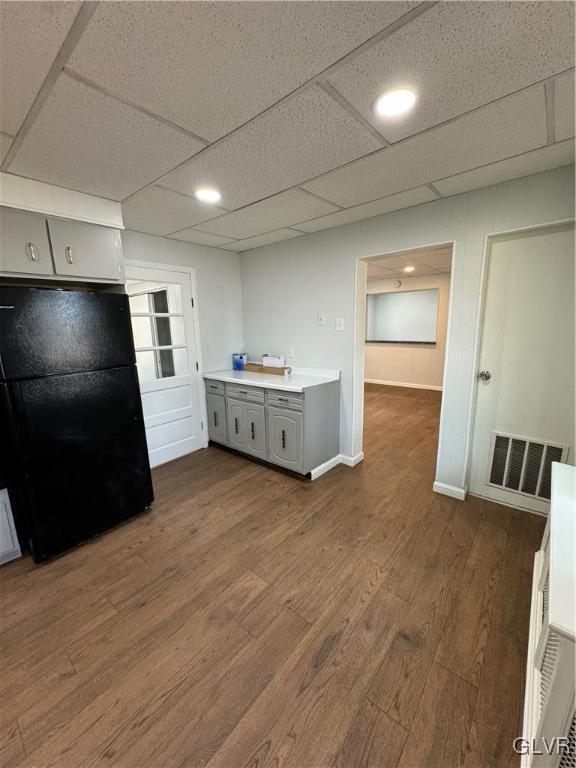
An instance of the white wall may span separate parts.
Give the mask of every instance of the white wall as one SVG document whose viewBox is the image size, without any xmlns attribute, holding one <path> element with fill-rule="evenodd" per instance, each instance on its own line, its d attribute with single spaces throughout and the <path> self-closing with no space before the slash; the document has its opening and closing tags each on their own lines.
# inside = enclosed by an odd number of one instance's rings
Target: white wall
<svg viewBox="0 0 576 768">
<path fill-rule="evenodd" d="M 392 344 L 378 343 L 367 343 L 365 350 L 365 363 L 364 372 L 365 380 L 376 383 L 389 384 L 410 385 L 418 387 L 442 389 L 447 327 L 450 285 L 450 274 L 437 274 L 426 276 L 403 279 L 400 289 L 395 287 L 396 279 L 370 279 L 366 293 L 385 293 L 438 288 L 437 340 L 435 346 L 397 343 Z"/>
<path fill-rule="evenodd" d="M 202 344 L 203 371 L 231 368 L 231 355 L 243 348 L 242 319 L 242 294 L 240 274 L 240 264 L 238 254 L 214 248 L 123 230 L 122 235 L 124 258 L 192 268 L 196 269 L 198 295 L 195 299 L 198 306 Z"/>
<path fill-rule="evenodd" d="M 574 216 L 574 166 L 566 167 L 433 202 L 243 253 L 241 257 L 245 346 L 251 355 L 274 351 L 287 352 L 289 346 L 295 346 L 294 364 L 342 368 L 341 431 L 341 452 L 352 456 L 360 452 L 362 436 L 363 326 L 364 283 L 356 284 L 357 259 L 454 241 L 451 289 L 451 315 L 448 334 L 437 480 L 447 486 L 462 490 L 466 485 L 470 428 L 475 387 L 476 349 L 485 239 L 490 233 L 532 226 Z M 316 312 L 326 311 L 327 327 L 316 325 Z M 345 331 L 335 332 L 334 317 L 344 317 Z M 355 318 L 356 296 L 360 315 Z M 362 352 L 355 358 L 355 344 Z"/>
</svg>

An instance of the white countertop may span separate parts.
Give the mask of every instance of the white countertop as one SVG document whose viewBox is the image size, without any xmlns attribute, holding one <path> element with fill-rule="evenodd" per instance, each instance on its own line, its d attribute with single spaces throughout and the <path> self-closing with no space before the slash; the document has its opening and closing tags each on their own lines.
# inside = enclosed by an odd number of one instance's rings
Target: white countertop
<svg viewBox="0 0 576 768">
<path fill-rule="evenodd" d="M 292 374 L 285 376 L 244 371 L 226 370 L 207 372 L 203 374 L 204 378 L 231 383 L 237 383 L 249 386 L 255 386 L 284 391 L 303 392 L 308 389 L 340 379 L 340 370 L 327 370 L 307 368 L 292 369 Z"/>
<path fill-rule="evenodd" d="M 576 468 L 562 463 L 552 463 L 552 486 L 550 540 L 550 577 L 549 592 L 550 596 L 549 613 L 549 621 L 558 631 L 572 639 L 576 639 L 576 555 L 574 545 L 576 537 Z"/>
</svg>

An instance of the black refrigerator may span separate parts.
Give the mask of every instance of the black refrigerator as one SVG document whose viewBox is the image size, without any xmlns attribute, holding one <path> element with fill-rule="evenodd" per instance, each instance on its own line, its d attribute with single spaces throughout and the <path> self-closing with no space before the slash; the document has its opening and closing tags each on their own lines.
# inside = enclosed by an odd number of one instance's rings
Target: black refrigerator
<svg viewBox="0 0 576 768">
<path fill-rule="evenodd" d="M 126 295 L 111 293 L 0 286 L 0 475 L 9 492 L 21 545 L 27 546 L 38 563 L 146 509 L 154 499 L 138 381 L 128 299 Z"/>
</svg>

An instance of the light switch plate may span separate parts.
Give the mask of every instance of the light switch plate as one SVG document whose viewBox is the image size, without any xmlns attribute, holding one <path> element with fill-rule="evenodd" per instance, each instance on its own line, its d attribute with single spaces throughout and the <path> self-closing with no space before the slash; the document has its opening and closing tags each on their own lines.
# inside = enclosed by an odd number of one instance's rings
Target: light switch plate
<svg viewBox="0 0 576 768">
<path fill-rule="evenodd" d="M 324 312 L 318 312 L 317 319 L 317 324 L 320 326 L 326 326 L 326 316 Z"/>
<path fill-rule="evenodd" d="M 335 330 L 338 331 L 344 331 L 344 318 L 342 317 L 337 317 L 335 320 Z"/>
<path fill-rule="evenodd" d="M 288 350 L 288 355 L 287 353 L 288 358 L 294 358 L 295 356 L 295 351 L 294 347 L 289 347 Z"/>
</svg>

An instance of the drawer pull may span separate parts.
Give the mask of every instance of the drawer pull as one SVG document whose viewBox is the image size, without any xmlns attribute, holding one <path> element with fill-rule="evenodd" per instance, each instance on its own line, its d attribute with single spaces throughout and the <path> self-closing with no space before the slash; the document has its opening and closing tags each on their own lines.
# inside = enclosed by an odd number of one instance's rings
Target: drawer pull
<svg viewBox="0 0 576 768">
<path fill-rule="evenodd" d="M 255 440 L 255 426 L 254 422 L 251 422 L 251 434 L 252 440 Z"/>
<path fill-rule="evenodd" d="M 234 420 L 235 424 L 235 433 L 238 434 L 239 432 L 238 418 L 236 416 Z"/>
<path fill-rule="evenodd" d="M 71 265 L 75 262 L 74 261 L 72 252 L 72 248 L 70 246 L 66 246 L 65 251 L 66 260 L 70 266 Z"/>
<path fill-rule="evenodd" d="M 26 245 L 28 256 L 31 261 L 36 262 L 38 259 L 38 251 L 36 247 L 32 242 L 28 242 Z"/>
<path fill-rule="evenodd" d="M 288 403 L 290 402 L 288 398 L 284 397 L 277 397 L 278 401 Z"/>
<path fill-rule="evenodd" d="M 213 412 L 214 424 L 215 428 L 219 427 L 218 426 L 218 415 L 216 411 Z"/>
<path fill-rule="evenodd" d="M 248 396 L 249 393 L 248 392 L 243 390 L 238 390 L 239 394 L 243 395 Z"/>
<path fill-rule="evenodd" d="M 212 385 L 214 384 L 210 385 L 210 389 L 216 390 L 218 389 L 218 385 Z"/>
<path fill-rule="evenodd" d="M 282 442 L 282 448 L 285 449 L 286 449 L 286 434 L 284 428 L 281 432 Z"/>
</svg>

